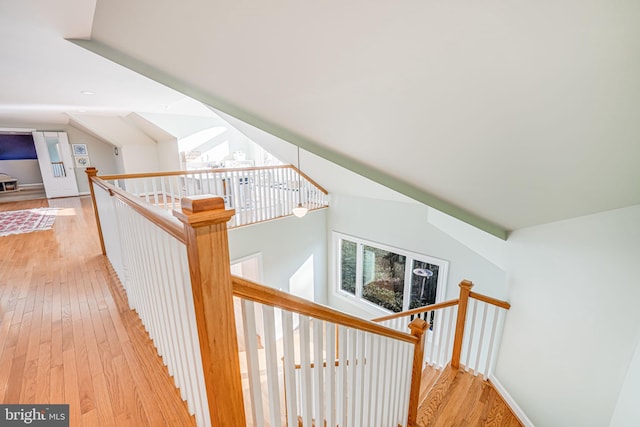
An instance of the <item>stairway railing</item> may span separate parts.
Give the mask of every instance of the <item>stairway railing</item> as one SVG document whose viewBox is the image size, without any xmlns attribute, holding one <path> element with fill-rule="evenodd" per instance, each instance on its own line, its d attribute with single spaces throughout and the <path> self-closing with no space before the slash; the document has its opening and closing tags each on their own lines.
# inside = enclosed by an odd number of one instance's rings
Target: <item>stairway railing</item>
<svg viewBox="0 0 640 427">
<path fill-rule="evenodd" d="M 238 277 L 233 277 L 234 295 L 242 300 L 242 325 L 245 347 L 250 413 L 254 425 L 330 425 L 350 426 L 373 425 L 414 425 L 417 411 L 417 400 L 411 413 L 411 397 L 419 395 L 422 335 L 427 326 L 424 321 L 417 319 L 411 324 L 411 334 L 394 330 L 308 301 L 284 292 L 262 286 Z M 282 331 L 281 346 L 276 338 L 277 329 Z M 257 328 L 259 322 L 264 336 L 258 338 Z M 281 413 L 280 400 L 285 401 L 285 414 Z M 273 309 L 282 311 L 279 323 Z M 283 371 L 279 371 L 278 360 L 282 360 Z M 412 376 L 414 364 L 419 375 Z M 270 397 L 265 402 L 262 395 Z M 264 349 L 258 348 L 262 342 Z"/>
<path fill-rule="evenodd" d="M 416 318 L 410 325 L 411 333 L 401 332 L 312 303 L 285 293 L 231 276 L 226 225 L 233 214 L 220 197 L 181 198 L 181 208 L 170 217 L 162 209 L 99 178 L 95 169 L 87 169 L 104 255 L 109 258 L 128 295 L 130 307 L 136 310 L 199 425 L 225 426 L 282 425 L 282 413 L 287 424 L 318 425 L 324 421 L 334 425 L 415 425 L 422 365 L 426 322 Z M 248 389 L 244 397 L 236 323 L 243 329 Z M 255 317 L 261 310 L 265 339 L 257 342 Z M 278 349 L 276 313 L 280 309 L 283 348 Z M 242 309 L 242 322 L 234 316 L 234 295 L 239 298 Z M 286 395 L 284 412 L 280 413 L 275 395 L 280 395 L 280 386 Z M 261 341 L 265 347 L 264 363 L 256 351 Z M 264 365 L 267 374 L 263 385 L 259 375 Z M 260 401 L 263 391 L 275 400 Z M 283 371 L 278 370 L 278 356 L 283 356 Z"/>
<path fill-rule="evenodd" d="M 467 371 L 471 370 L 475 375 L 482 374 L 485 379 L 493 372 L 501 330 L 506 312 L 510 307 L 510 303 L 471 291 L 473 282 L 465 280 L 459 284 L 460 290 L 459 298 L 373 319 L 374 321 L 398 330 L 402 329 L 415 318 L 422 318 L 431 325 L 425 337 L 424 363 L 437 369 L 443 368 L 447 363 L 451 363 L 452 367 L 458 368 L 462 365 Z"/>
</svg>

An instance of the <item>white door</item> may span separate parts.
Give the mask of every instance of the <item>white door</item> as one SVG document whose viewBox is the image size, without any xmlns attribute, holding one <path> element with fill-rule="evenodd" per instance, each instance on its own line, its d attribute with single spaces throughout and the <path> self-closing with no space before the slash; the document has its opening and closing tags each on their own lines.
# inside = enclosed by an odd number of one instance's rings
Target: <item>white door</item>
<svg viewBox="0 0 640 427">
<path fill-rule="evenodd" d="M 64 132 L 33 132 L 34 141 L 40 168 L 47 198 L 75 196 L 79 194 L 67 134 Z"/>
</svg>

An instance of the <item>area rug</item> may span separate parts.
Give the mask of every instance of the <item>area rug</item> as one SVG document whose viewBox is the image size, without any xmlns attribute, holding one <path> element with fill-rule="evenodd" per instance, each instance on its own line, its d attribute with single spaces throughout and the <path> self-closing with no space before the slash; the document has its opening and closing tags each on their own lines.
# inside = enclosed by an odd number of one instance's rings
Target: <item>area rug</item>
<svg viewBox="0 0 640 427">
<path fill-rule="evenodd" d="M 57 208 L 40 208 L 24 210 L 0 212 L 0 236 L 25 233 L 50 229 L 52 227 L 56 217 Z"/>
</svg>

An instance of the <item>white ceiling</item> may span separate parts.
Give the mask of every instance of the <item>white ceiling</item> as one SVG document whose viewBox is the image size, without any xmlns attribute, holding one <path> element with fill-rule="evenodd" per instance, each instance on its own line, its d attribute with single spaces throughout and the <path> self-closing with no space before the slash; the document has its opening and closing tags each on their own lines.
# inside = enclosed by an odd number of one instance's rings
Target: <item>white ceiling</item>
<svg viewBox="0 0 640 427">
<path fill-rule="evenodd" d="M 93 4 L 80 0 L 0 2 L 0 123 L 65 121 L 60 112 L 88 108 L 105 113 L 128 111 L 156 112 L 181 102 L 183 96 L 132 73 L 62 39 L 91 37 L 189 85 L 193 92 L 218 98 L 260 121 L 269 122 L 342 159 L 351 159 L 373 171 L 380 171 L 394 183 L 403 182 L 509 230 L 640 203 L 640 25 L 640 2 L 634 0 L 449 1 L 417 0 L 398 3 L 366 0 L 310 2 L 287 0 L 264 2 L 195 0 L 159 3 L 154 0 L 98 0 L 92 28 Z M 95 96 L 80 95 L 81 90 L 95 91 Z"/>
<path fill-rule="evenodd" d="M 67 124 L 71 115 L 125 115 L 133 111 L 183 114 L 198 111 L 198 103 L 179 93 L 89 52 L 65 40 L 65 38 L 90 38 L 96 0 L 45 0 L 9 1 L 1 0 L 0 5 L 0 126 L 30 126 L 36 124 Z M 83 95 L 82 91 L 91 91 L 95 95 Z"/>
</svg>

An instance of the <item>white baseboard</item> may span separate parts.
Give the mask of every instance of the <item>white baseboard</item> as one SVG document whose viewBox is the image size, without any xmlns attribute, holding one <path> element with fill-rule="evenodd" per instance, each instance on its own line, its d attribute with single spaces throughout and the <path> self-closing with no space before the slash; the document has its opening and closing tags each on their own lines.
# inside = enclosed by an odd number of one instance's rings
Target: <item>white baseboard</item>
<svg viewBox="0 0 640 427">
<path fill-rule="evenodd" d="M 535 427 L 534 425 L 522 409 L 510 395 L 505 388 L 495 376 L 492 373 L 489 377 L 489 380 L 493 385 L 496 390 L 510 407 L 514 413 L 525 427 Z"/>
</svg>

